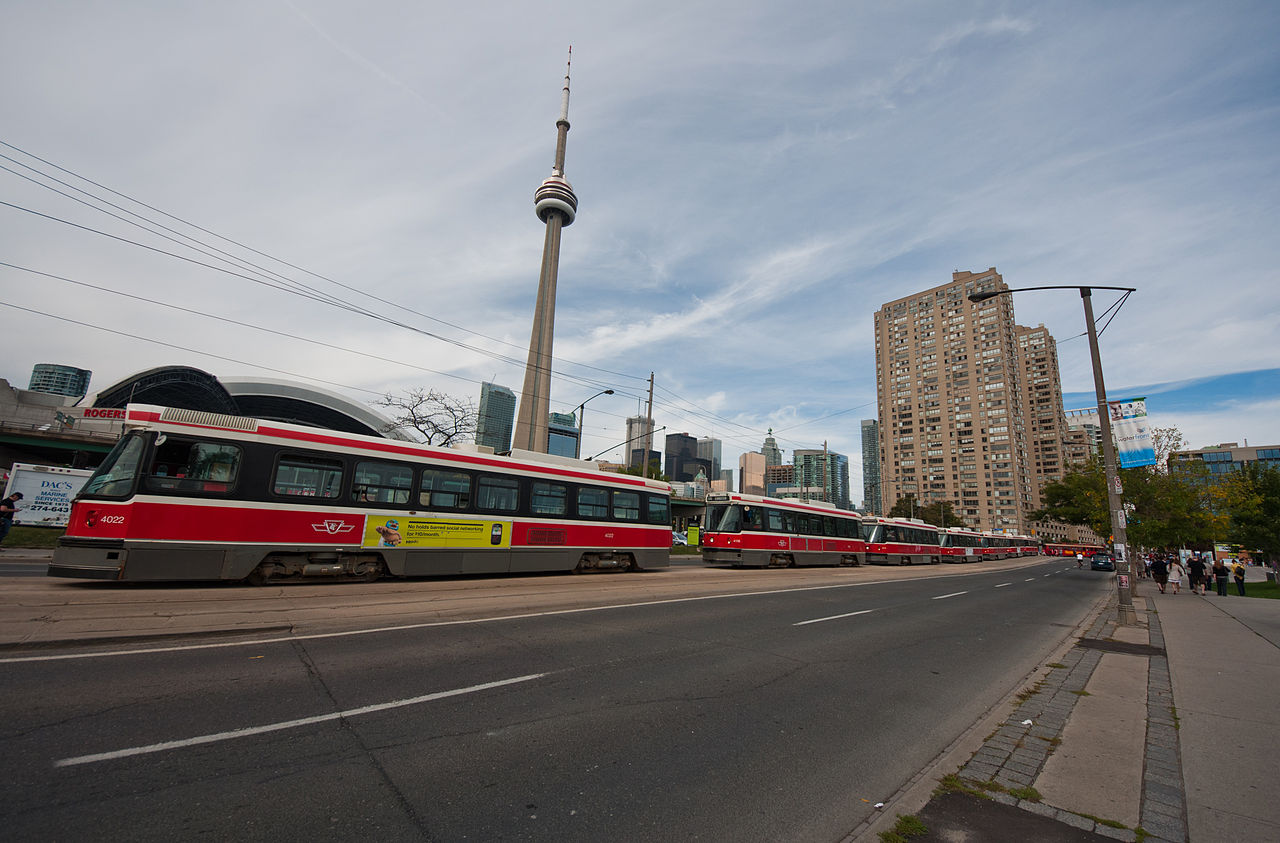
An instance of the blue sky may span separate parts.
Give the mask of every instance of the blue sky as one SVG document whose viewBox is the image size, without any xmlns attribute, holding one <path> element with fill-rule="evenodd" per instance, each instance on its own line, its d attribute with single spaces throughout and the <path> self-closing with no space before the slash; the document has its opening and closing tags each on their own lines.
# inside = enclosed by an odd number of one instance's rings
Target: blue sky
<svg viewBox="0 0 1280 843">
<path fill-rule="evenodd" d="M 520 388 L 543 243 L 531 193 L 550 172 L 566 47 L 575 46 L 566 172 L 580 197 L 579 219 L 563 234 L 552 407 L 565 412 L 604 387 L 617 392 L 590 402 L 584 452 L 611 451 L 654 370 L 658 426 L 723 438 L 728 465 L 774 428 L 784 449 L 828 445 L 849 455 L 860 490 L 860 419 L 875 412 L 872 313 L 885 302 L 949 281 L 951 271 L 997 268 L 1012 287 L 1060 284 L 1137 287 L 1101 338 L 1111 396 L 1147 395 L 1155 424 L 1180 428 L 1194 447 L 1226 441 L 1280 444 L 1280 238 L 1275 236 L 1280 182 L 1280 7 L 1273 3 L 1127 2 L 652 2 L 576 3 L 238 2 L 198 5 L 126 1 L 112 4 L 24 3 L 8 11 L 0 42 L 2 166 L 37 179 L 23 164 L 89 188 L 24 151 L 293 266 L 217 242 L 277 274 L 249 280 L 76 228 L 61 220 L 215 262 L 0 169 L 0 231 L 0 272 L 0 375 L 23 387 L 35 362 L 61 362 L 93 369 L 95 389 L 154 364 L 189 363 L 220 375 L 302 377 L 360 400 L 420 385 L 478 398 L 481 379 Z M 1057 336 L 1068 407 L 1094 403 L 1079 297 L 1068 290 L 1018 294 L 1017 319 Z M 324 346 L 119 296 L 119 292 L 324 342 Z M 272 288 L 301 283 L 366 311 L 365 316 Z M 1098 312 L 1115 300 L 1099 291 Z"/>
</svg>

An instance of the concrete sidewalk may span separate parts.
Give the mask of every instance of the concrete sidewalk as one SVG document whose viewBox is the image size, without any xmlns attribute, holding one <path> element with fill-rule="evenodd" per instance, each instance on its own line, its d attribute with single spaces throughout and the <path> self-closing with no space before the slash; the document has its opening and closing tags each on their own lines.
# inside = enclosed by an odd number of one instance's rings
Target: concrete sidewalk
<svg viewBox="0 0 1280 843">
<path fill-rule="evenodd" d="M 1280 840 L 1280 802 L 1272 794 L 1280 745 L 1280 724 L 1275 715 L 1280 686 L 1280 600 L 1239 597 L 1232 582 L 1229 596 L 1159 593 L 1149 581 L 1142 581 L 1135 602 L 1137 626 L 1117 627 L 1114 594 L 1010 703 L 1012 713 L 981 728 L 995 728 L 949 781 L 951 792 L 933 795 L 918 814 L 930 832 L 919 840 L 1138 840 L 1140 827 L 1146 841 Z M 858 837 L 872 841 L 899 814 L 916 811 L 907 794 Z M 932 777 L 935 781 L 956 770 L 939 765 Z M 1264 578 L 1261 569 L 1250 569 L 1250 582 Z"/>
</svg>

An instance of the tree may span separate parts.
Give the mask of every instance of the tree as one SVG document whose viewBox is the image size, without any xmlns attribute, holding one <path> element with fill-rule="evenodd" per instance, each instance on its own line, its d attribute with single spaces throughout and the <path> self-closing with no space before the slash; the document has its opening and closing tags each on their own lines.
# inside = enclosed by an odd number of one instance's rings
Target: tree
<svg viewBox="0 0 1280 843">
<path fill-rule="evenodd" d="M 894 518 L 912 518 L 916 517 L 919 508 L 914 494 L 909 493 L 900 497 L 887 514 L 887 517 Z"/>
<path fill-rule="evenodd" d="M 1240 470 L 1225 477 L 1220 488 L 1229 514 L 1229 524 L 1225 533 L 1229 541 L 1240 544 L 1247 549 L 1261 552 L 1265 561 L 1280 560 L 1280 469 L 1259 463 L 1245 463 Z"/>
<path fill-rule="evenodd" d="M 1203 464 L 1179 463 L 1173 468 L 1167 466 L 1168 453 L 1184 448 L 1184 440 L 1178 428 L 1157 428 L 1152 435 L 1159 462 L 1154 466 L 1117 470 L 1123 489 L 1122 500 L 1126 514 L 1126 533 L 1131 546 L 1150 548 L 1190 547 L 1207 548 L 1213 536 L 1225 528 L 1225 521 L 1210 504 L 1210 489 Z M 1065 523 L 1088 526 L 1101 536 L 1111 536 L 1112 526 L 1103 461 L 1096 455 L 1089 463 L 1077 467 L 1058 481 L 1046 484 L 1042 492 L 1044 508 L 1032 514 L 1033 520 L 1052 519 Z"/>
<path fill-rule="evenodd" d="M 477 422 L 477 409 L 469 399 L 458 398 L 433 389 L 414 388 L 401 395 L 387 394 L 372 404 L 391 409 L 392 422 L 381 432 L 387 433 L 398 430 L 409 432 L 428 444 L 445 446 L 460 442 L 473 441 Z"/>
</svg>

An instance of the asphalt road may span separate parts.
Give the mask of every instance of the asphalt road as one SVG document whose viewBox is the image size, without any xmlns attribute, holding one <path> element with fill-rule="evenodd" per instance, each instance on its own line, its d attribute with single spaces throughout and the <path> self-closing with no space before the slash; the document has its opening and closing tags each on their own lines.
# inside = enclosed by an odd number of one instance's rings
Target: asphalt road
<svg viewBox="0 0 1280 843">
<path fill-rule="evenodd" d="M 836 840 L 847 834 L 1043 660 L 1113 582 L 1056 560 L 991 571 L 968 565 L 945 577 L 821 582 L 806 571 L 722 572 L 742 579 L 736 590 L 691 600 L 667 598 L 592 610 L 578 591 L 575 608 L 487 613 L 484 582 L 468 582 L 468 611 L 439 625 L 361 633 L 349 624 L 337 635 L 189 649 L 200 640 L 102 656 L 103 649 L 59 649 L 0 664 L 0 743 L 8 778 L 0 803 L 8 839 L 184 839 L 339 840 Z M 674 569 L 632 580 L 623 574 L 586 582 L 610 590 L 645 581 L 671 587 L 706 572 Z M 525 585 L 557 588 L 569 579 L 531 578 Z M 114 592 L 145 606 L 152 591 Z M 492 587 L 509 592 L 523 581 L 506 577 Z M 214 599 L 235 599 L 239 591 L 207 589 Z"/>
</svg>

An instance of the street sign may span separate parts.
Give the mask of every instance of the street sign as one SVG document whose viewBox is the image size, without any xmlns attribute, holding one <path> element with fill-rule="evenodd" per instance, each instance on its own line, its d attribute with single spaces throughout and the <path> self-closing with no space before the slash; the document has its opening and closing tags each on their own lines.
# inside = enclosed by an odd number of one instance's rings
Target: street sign
<svg viewBox="0 0 1280 843">
<path fill-rule="evenodd" d="M 1129 585 L 1129 575 L 1118 575 L 1117 579 L 1118 581 L 1118 589 L 1128 589 Z"/>
</svg>

